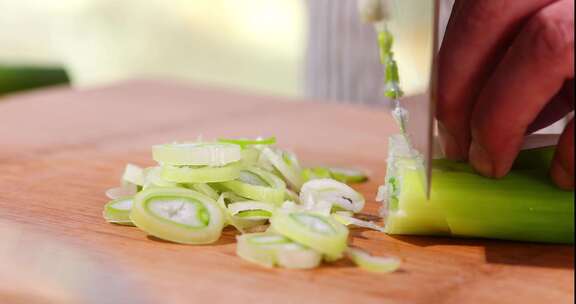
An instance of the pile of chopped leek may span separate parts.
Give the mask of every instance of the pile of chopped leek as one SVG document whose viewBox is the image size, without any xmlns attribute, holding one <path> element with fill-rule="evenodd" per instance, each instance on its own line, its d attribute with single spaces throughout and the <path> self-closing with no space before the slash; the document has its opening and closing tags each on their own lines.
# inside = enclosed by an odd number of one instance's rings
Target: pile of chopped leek
<svg viewBox="0 0 576 304">
<path fill-rule="evenodd" d="M 135 226 L 153 237 L 181 244 L 209 244 L 218 241 L 225 227 L 232 226 L 240 233 L 237 238 L 237 254 L 245 260 L 264 266 L 297 269 L 306 269 L 318 267 L 322 261 L 332 262 L 347 256 L 361 268 L 376 272 L 391 272 L 399 267 L 400 261 L 393 257 L 374 257 L 359 249 L 348 247 L 349 226 L 363 227 L 382 231 L 382 227 L 375 223 L 359 219 L 353 216 L 363 210 L 365 201 L 362 195 L 345 183 L 363 182 L 368 178 L 360 170 L 322 167 L 302 168 L 295 154 L 275 147 L 276 138 L 254 139 L 222 139 L 212 142 L 187 142 L 152 146 L 152 155 L 158 166 L 143 168 L 130 164 L 126 166 L 120 187 L 109 189 L 106 193 L 111 200 L 104 208 L 103 216 L 110 223 Z"/>
</svg>

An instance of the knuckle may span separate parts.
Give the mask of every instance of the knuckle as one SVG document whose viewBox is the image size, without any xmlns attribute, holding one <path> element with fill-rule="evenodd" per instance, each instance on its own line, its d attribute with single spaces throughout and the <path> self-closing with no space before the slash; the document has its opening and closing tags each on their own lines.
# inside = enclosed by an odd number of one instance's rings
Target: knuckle
<svg viewBox="0 0 576 304">
<path fill-rule="evenodd" d="M 573 19 L 567 19 L 544 12 L 540 12 L 532 18 L 527 27 L 527 31 L 532 50 L 536 58 L 557 59 L 564 59 L 567 52 L 573 52 L 574 46 L 574 24 Z"/>
</svg>

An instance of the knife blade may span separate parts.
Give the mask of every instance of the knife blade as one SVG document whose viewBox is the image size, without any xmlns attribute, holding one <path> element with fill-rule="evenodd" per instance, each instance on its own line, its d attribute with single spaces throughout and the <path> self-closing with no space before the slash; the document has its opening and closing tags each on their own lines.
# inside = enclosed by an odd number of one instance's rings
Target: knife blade
<svg viewBox="0 0 576 304">
<path fill-rule="evenodd" d="M 418 91 L 407 94 L 413 96 L 402 96 L 402 90 L 398 87 L 392 90 L 394 94 L 387 96 L 392 98 L 392 114 L 398 123 L 402 134 L 404 135 L 410 147 L 418 152 L 423 164 L 422 180 L 427 200 L 431 193 L 432 173 L 431 164 L 434 153 L 435 114 L 437 71 L 436 56 L 439 46 L 439 26 L 440 0 L 414 0 L 410 1 L 384 0 L 358 0 L 360 16 L 364 21 L 375 25 L 377 31 L 386 31 L 391 30 L 393 39 L 405 45 L 397 50 L 402 52 L 396 57 L 397 66 L 406 67 L 409 71 L 408 79 L 403 84 L 409 83 L 414 87 L 419 87 Z M 414 6 L 418 6 L 424 13 L 423 15 L 413 14 Z M 410 45 L 411 41 L 415 45 Z"/>
<path fill-rule="evenodd" d="M 422 159 L 422 163 L 424 168 L 422 176 L 426 197 L 428 200 L 431 194 L 432 174 L 431 162 L 434 155 L 435 111 L 437 99 L 437 53 L 439 46 L 439 25 L 440 0 L 429 0 L 431 11 L 429 15 L 430 20 L 429 23 L 423 23 L 428 26 L 424 31 L 428 40 L 425 44 L 429 49 L 426 53 L 428 66 L 424 65 L 419 67 L 419 76 L 428 78 L 421 81 L 428 84 L 423 93 L 413 96 L 409 96 L 403 97 L 398 104 L 408 113 L 405 130 L 407 139 L 411 147 L 417 151 Z M 402 65 L 401 61 L 398 65 Z"/>
</svg>

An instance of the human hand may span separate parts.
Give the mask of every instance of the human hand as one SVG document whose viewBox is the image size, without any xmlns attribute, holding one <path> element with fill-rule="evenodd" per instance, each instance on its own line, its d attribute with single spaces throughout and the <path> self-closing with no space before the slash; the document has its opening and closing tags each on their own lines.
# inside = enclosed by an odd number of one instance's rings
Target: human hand
<svg viewBox="0 0 576 304">
<path fill-rule="evenodd" d="M 439 55 L 439 78 L 437 118 L 446 156 L 451 159 L 468 160 L 480 174 L 499 179 L 508 173 L 522 145 L 524 136 L 559 120 L 574 109 L 574 0 L 457 0 L 446 33 Z M 567 126 L 561 136 L 550 172 L 552 178 L 559 187 L 566 189 L 574 189 L 574 119 Z"/>
</svg>

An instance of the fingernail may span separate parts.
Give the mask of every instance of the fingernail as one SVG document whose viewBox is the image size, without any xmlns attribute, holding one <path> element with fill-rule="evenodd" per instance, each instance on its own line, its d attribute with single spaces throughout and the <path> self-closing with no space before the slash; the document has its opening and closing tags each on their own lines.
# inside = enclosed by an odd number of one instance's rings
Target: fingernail
<svg viewBox="0 0 576 304">
<path fill-rule="evenodd" d="M 438 126 L 442 143 L 443 152 L 446 158 L 453 160 L 461 161 L 466 159 L 465 155 L 460 148 L 454 136 L 451 135 L 441 123 L 439 123 Z"/>
<path fill-rule="evenodd" d="M 552 166 L 550 173 L 552 178 L 556 185 L 561 188 L 565 190 L 573 190 L 574 188 L 574 176 L 568 173 L 566 170 L 559 162 L 555 161 Z"/>
<path fill-rule="evenodd" d="M 493 169 L 494 169 L 492 160 L 486 150 L 475 141 L 472 141 L 469 154 L 469 158 L 470 162 L 475 169 L 482 175 L 489 177 L 493 177 L 494 175 Z"/>
</svg>

